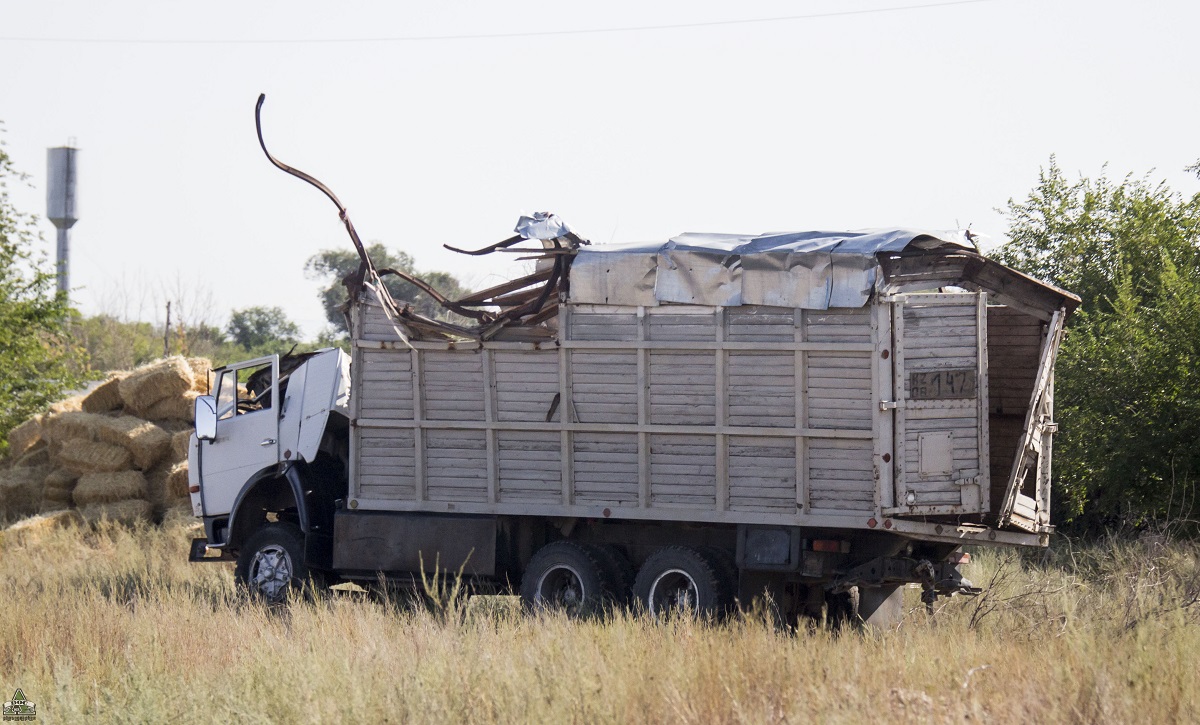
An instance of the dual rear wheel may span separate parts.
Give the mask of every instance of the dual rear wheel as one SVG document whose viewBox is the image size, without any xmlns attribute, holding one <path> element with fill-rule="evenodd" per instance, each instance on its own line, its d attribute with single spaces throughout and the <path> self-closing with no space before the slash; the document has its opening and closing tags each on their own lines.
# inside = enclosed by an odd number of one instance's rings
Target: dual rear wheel
<svg viewBox="0 0 1200 725">
<path fill-rule="evenodd" d="M 560 610 L 571 616 L 585 616 L 632 604 L 655 618 L 676 615 L 719 618 L 732 608 L 736 594 L 736 568 L 729 554 L 720 550 L 677 546 L 663 547 L 653 553 L 636 573 L 628 559 L 617 547 L 562 541 L 545 545 L 532 558 L 522 579 L 521 594 L 526 607 L 535 610 Z"/>
</svg>

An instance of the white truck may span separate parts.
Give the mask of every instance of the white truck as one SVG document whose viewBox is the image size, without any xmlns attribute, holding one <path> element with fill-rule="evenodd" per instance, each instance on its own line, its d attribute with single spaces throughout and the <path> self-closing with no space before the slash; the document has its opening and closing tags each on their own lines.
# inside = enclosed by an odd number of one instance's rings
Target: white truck
<svg viewBox="0 0 1200 725">
<path fill-rule="evenodd" d="M 714 617 L 765 592 L 786 616 L 842 614 L 880 625 L 900 615 L 900 586 L 920 583 L 927 604 L 940 595 L 977 591 L 958 571 L 964 544 L 1045 546 L 1048 542 L 1054 358 L 1076 297 L 980 256 L 967 235 L 895 229 L 845 233 L 813 232 L 745 236 L 686 234 L 660 244 L 591 247 L 551 214 L 522 218 L 515 237 L 468 255 L 524 250 L 539 261 L 533 274 L 459 300 L 438 298 L 459 322 L 422 316 L 389 294 L 385 278 L 402 273 L 374 268 L 337 198 L 312 178 L 271 160 L 316 185 L 336 202 L 362 260 L 347 281 L 351 349 L 262 358 L 214 370 L 214 395 L 199 398 L 190 466 L 194 512 L 204 519 L 206 537 L 193 542 L 192 560 L 234 559 L 238 580 L 269 601 L 283 598 L 305 581 L 409 579 L 435 567 L 519 593 L 528 605 L 578 612 L 631 603 L 653 614 L 682 607 Z"/>
</svg>

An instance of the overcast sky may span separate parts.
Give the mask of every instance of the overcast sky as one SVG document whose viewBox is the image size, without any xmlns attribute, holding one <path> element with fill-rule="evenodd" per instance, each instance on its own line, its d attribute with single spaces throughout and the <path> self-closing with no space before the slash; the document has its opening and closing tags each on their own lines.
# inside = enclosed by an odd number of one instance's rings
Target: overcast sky
<svg viewBox="0 0 1200 725">
<path fill-rule="evenodd" d="M 361 236 L 409 252 L 423 269 L 447 269 L 475 288 L 500 281 L 521 270 L 445 251 L 441 244 L 477 248 L 507 237 L 521 212 L 552 210 L 596 243 L 659 240 L 687 231 L 756 233 L 789 230 L 967 226 L 1002 241 L 1006 222 L 994 209 L 1028 193 L 1052 153 L 1071 175 L 1147 173 L 1190 195 L 1200 184 L 1182 168 L 1200 157 L 1200 3 L 999 0 L 937 3 L 919 0 L 607 2 L 581 8 L 562 2 L 426 3 L 38 1 L 0 0 L 0 105 L 8 152 L 33 187 L 11 189 L 12 200 L 26 211 L 45 214 L 45 148 L 74 141 L 80 147 L 80 219 L 72 234 L 72 298 L 85 312 L 161 321 L 164 299 L 182 297 L 191 317 L 222 326 L 231 308 L 277 304 L 313 335 L 324 325 L 317 282 L 304 276 L 304 261 L 319 249 L 350 246 L 332 205 L 315 190 L 271 167 L 256 145 L 252 109 L 263 91 L 266 142 L 277 157 L 327 182 L 347 205 Z M 45 222 L 46 251 L 53 254 L 54 227 Z"/>
</svg>

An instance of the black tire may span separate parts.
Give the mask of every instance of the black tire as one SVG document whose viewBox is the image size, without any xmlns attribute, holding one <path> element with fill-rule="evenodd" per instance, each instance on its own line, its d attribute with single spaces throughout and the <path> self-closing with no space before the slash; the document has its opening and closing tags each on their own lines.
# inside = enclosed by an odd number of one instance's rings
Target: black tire
<svg viewBox="0 0 1200 725">
<path fill-rule="evenodd" d="M 671 612 L 686 613 L 705 619 L 717 619 L 727 611 L 733 600 L 732 594 L 719 567 L 700 551 L 686 547 L 665 547 L 654 552 L 641 567 L 635 580 L 634 593 L 637 603 L 653 617 L 668 616 Z"/>
<path fill-rule="evenodd" d="M 614 600 L 607 571 L 595 548 L 568 541 L 558 541 L 543 546 L 531 559 L 522 577 L 521 596 L 523 604 L 529 611 L 561 611 L 572 617 L 585 617 L 603 612 Z"/>
<path fill-rule="evenodd" d="M 239 550 L 235 568 L 235 578 L 251 597 L 269 604 L 283 604 L 300 592 L 311 592 L 314 587 L 319 587 L 319 581 L 315 583 L 304 557 L 304 535 L 296 524 L 284 522 L 267 523 L 254 533 Z M 322 578 L 317 571 L 316 580 Z"/>
<path fill-rule="evenodd" d="M 635 568 L 627 556 L 614 544 L 600 544 L 591 546 L 597 558 L 604 568 L 608 581 L 608 588 L 613 598 L 613 603 L 623 607 L 628 605 L 632 596 L 632 590 L 636 572 Z"/>
<path fill-rule="evenodd" d="M 738 599 L 740 592 L 740 574 L 736 562 L 735 553 L 719 547 L 704 547 L 699 550 L 717 569 L 722 578 L 722 584 L 729 597 L 729 611 L 735 611 L 738 605 Z"/>
<path fill-rule="evenodd" d="M 852 587 L 847 591 L 835 594 L 831 593 L 826 593 L 826 626 L 833 630 L 841 630 L 853 627 L 860 621 L 859 612 L 860 593 L 858 587 Z"/>
</svg>

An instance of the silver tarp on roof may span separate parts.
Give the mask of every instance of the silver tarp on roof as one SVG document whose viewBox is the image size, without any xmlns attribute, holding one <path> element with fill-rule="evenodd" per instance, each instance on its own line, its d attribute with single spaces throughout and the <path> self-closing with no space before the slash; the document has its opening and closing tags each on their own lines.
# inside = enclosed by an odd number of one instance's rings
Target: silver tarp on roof
<svg viewBox="0 0 1200 725">
<path fill-rule="evenodd" d="M 876 253 L 902 251 L 910 246 L 926 249 L 948 246 L 971 250 L 975 249 L 962 232 L 936 232 L 902 229 L 887 229 L 856 232 L 807 232 L 746 235 L 685 233 L 663 243 L 596 246 L 579 249 L 570 269 L 570 299 L 572 303 L 642 306 L 676 303 L 718 306 L 761 305 L 825 310 L 831 307 L 863 307 L 868 301 L 880 274 Z"/>
</svg>

